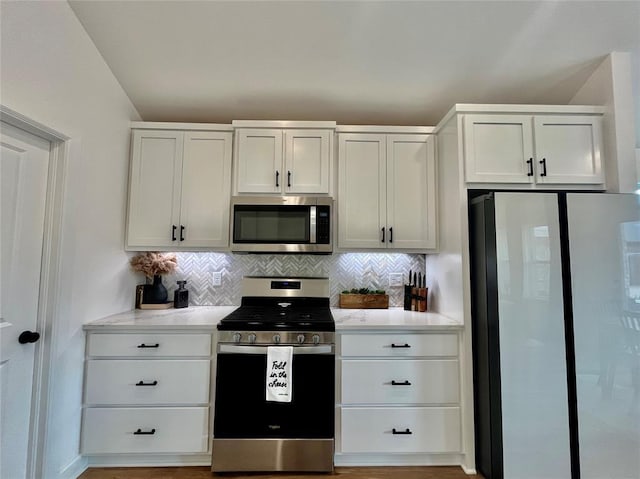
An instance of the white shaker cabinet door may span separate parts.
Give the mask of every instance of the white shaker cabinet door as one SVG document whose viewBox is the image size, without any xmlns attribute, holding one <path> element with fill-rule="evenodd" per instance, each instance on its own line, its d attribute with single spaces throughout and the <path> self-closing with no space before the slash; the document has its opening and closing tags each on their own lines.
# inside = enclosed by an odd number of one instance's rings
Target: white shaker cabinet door
<svg viewBox="0 0 640 479">
<path fill-rule="evenodd" d="M 464 140 L 465 178 L 466 182 L 501 183 L 534 183 L 534 160 L 532 126 L 532 115 L 469 114 L 464 116 Z"/>
<path fill-rule="evenodd" d="M 283 171 L 283 181 L 286 193 L 329 193 L 330 163 L 330 153 L 332 145 L 331 137 L 334 132 L 327 130 L 285 130 L 284 134 L 285 148 L 285 167 Z"/>
<path fill-rule="evenodd" d="M 184 158 L 182 170 L 182 190 L 180 224 L 180 247 L 224 247 L 228 245 L 229 235 L 229 206 L 230 198 L 232 133 L 228 132 L 185 132 L 184 145 Z"/>
<path fill-rule="evenodd" d="M 181 170 L 183 150 L 183 132 L 165 131 L 134 130 L 130 179 L 130 193 L 127 232 L 127 245 L 131 247 L 158 246 L 170 246 L 175 243 L 173 234 L 179 223 L 181 186 Z"/>
<path fill-rule="evenodd" d="M 597 184 L 604 183 L 604 177 L 601 158 L 602 139 L 601 124 L 601 117 L 587 116 L 536 116 L 535 120 L 536 182 L 547 184 Z"/>
<path fill-rule="evenodd" d="M 434 248 L 436 244 L 436 179 L 434 137 L 427 135 L 387 135 L 387 204 L 388 248 L 417 249 Z"/>
<path fill-rule="evenodd" d="M 339 139 L 339 177 L 338 246 L 342 248 L 386 248 L 386 231 L 381 230 L 386 227 L 386 175 L 385 152 L 386 136 L 375 134 L 340 134 Z"/>
<path fill-rule="evenodd" d="M 286 174 L 282 172 L 283 160 L 283 131 L 278 129 L 238 129 L 237 156 L 237 188 L 239 193 L 281 193 L 286 182 Z"/>
</svg>

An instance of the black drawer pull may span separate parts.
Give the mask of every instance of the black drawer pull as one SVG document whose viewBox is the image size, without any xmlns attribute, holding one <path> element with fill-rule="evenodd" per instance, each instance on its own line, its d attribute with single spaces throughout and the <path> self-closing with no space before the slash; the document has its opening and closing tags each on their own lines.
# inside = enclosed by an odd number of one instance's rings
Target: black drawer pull
<svg viewBox="0 0 640 479">
<path fill-rule="evenodd" d="M 409 386 L 413 384 L 407 380 L 406 380 L 402 382 L 398 382 L 394 380 L 392 380 L 391 383 L 391 385 L 396 386 Z"/>
<path fill-rule="evenodd" d="M 393 348 L 410 348 L 411 346 L 407 343 L 403 344 L 405 345 L 400 345 L 392 343 L 391 346 Z"/>
<path fill-rule="evenodd" d="M 407 428 L 403 431 L 399 431 L 394 428 L 392 430 L 392 434 L 397 435 L 411 435 L 412 433 L 412 431 L 408 428 Z"/>
<path fill-rule="evenodd" d="M 144 343 L 141 344 L 136 347 L 139 348 L 159 348 L 159 343 L 154 344 L 152 345 L 148 345 Z"/>
<path fill-rule="evenodd" d="M 158 383 L 157 379 L 152 382 L 146 383 L 141 380 L 137 383 L 134 385 L 139 386 L 156 386 Z"/>
<path fill-rule="evenodd" d="M 135 435 L 154 435 L 156 431 L 156 429 L 154 428 L 149 431 L 142 431 L 139 427 L 137 430 L 132 433 Z"/>
</svg>

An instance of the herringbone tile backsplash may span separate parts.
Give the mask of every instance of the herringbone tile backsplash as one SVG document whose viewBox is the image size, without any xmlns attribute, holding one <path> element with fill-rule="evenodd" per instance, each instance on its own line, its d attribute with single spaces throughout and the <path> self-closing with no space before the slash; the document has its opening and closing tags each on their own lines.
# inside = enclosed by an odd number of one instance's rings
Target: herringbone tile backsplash
<svg viewBox="0 0 640 479">
<path fill-rule="evenodd" d="M 383 289 L 390 295 L 390 306 L 402 306 L 403 298 L 403 287 L 388 287 L 388 273 L 404 273 L 406 282 L 409 270 L 425 273 L 425 256 L 420 254 L 354 253 L 335 254 L 327 256 L 305 255 L 263 255 L 211 253 L 177 253 L 178 268 L 175 274 L 164 276 L 163 281 L 172 299 L 176 286 L 176 281 L 186 279 L 191 305 L 239 305 L 241 297 L 240 289 L 242 277 L 249 275 L 280 276 L 322 276 L 330 278 L 331 298 L 331 306 L 337 306 L 340 292 L 346 289 L 366 287 L 372 289 Z M 222 285 L 213 287 L 212 272 L 222 272 Z"/>
</svg>

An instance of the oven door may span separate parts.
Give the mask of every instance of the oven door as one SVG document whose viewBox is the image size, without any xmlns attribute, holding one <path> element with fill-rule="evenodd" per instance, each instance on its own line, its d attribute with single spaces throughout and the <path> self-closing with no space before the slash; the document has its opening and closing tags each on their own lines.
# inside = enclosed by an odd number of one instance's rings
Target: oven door
<svg viewBox="0 0 640 479">
<path fill-rule="evenodd" d="M 335 377 L 335 358 L 333 345 L 295 346 L 292 364 L 292 402 L 266 402 L 267 347 L 220 344 L 218 348 L 216 372 L 216 387 L 214 425 L 214 439 L 334 439 Z"/>
</svg>

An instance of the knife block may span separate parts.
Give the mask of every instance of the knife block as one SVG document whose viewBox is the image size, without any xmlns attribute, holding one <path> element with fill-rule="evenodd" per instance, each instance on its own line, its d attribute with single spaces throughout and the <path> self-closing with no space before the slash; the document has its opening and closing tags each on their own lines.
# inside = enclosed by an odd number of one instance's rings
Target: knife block
<svg viewBox="0 0 640 479">
<path fill-rule="evenodd" d="M 417 307 L 419 312 L 423 312 L 427 311 L 427 302 L 428 288 L 417 288 Z"/>
</svg>

